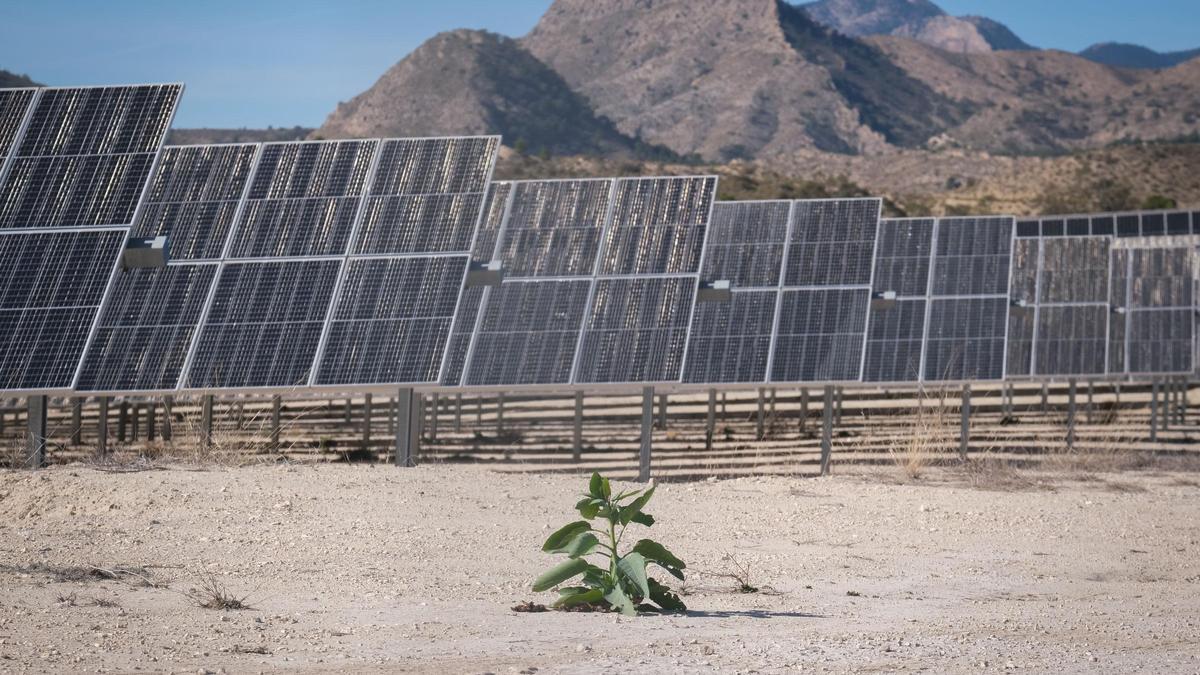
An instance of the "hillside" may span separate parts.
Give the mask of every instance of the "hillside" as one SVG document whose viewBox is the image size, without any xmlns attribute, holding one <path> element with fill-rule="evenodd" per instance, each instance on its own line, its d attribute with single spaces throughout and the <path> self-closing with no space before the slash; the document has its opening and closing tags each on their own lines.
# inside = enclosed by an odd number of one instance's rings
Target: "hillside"
<svg viewBox="0 0 1200 675">
<path fill-rule="evenodd" d="M 215 128 L 171 129 L 167 134 L 166 145 L 187 145 L 293 141 L 307 138 L 314 130 L 310 128 L 297 126 L 288 128 L 248 129 L 219 129 Z"/>
<path fill-rule="evenodd" d="M 315 134 L 324 137 L 358 137 L 500 133 L 510 145 L 556 154 L 656 154 L 653 148 L 620 133 L 611 122 L 597 115 L 585 99 L 570 88 L 559 75 L 525 51 L 519 43 L 507 37 L 480 31 L 460 30 L 435 36 L 386 72 L 368 91 L 339 106 Z"/>
<path fill-rule="evenodd" d="M 1169 68 L 1200 57 L 1200 49 L 1163 53 L 1138 45 L 1112 42 L 1094 45 L 1080 52 L 1080 56 L 1095 62 L 1117 67 L 1147 69 L 1160 69 Z"/>
<path fill-rule="evenodd" d="M 0 88 L 16 88 L 42 86 L 32 80 L 26 75 L 20 75 L 6 70 L 0 69 Z"/>
<path fill-rule="evenodd" d="M 929 0 L 821 0 L 800 6 L 802 10 L 814 20 L 843 34 L 855 37 L 886 35 L 905 37 L 948 51 L 959 53 L 986 53 L 999 50 L 1027 50 L 1032 48 L 1001 23 L 979 16 L 953 17 Z"/>
</svg>

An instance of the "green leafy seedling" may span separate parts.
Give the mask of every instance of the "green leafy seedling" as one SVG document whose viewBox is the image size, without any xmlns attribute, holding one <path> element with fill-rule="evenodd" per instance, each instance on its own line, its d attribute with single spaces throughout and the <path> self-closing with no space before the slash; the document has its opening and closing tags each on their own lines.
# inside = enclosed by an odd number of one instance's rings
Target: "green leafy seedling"
<svg viewBox="0 0 1200 675">
<path fill-rule="evenodd" d="M 533 585 L 534 592 L 543 592 L 558 586 L 559 598 L 553 603 L 555 608 L 566 609 L 583 606 L 603 607 L 632 616 L 641 611 L 686 611 L 685 604 L 670 589 L 649 576 L 647 567 L 653 564 L 682 582 L 686 564 L 660 544 L 649 539 L 641 539 L 625 554 L 620 554 L 620 546 L 627 528 L 633 524 L 649 527 L 655 523 L 654 518 L 643 510 L 653 495 L 655 488 L 612 494 L 610 481 L 597 473 L 592 474 L 587 492 L 575 507 L 584 519 L 566 525 L 550 535 L 542 547 L 544 552 L 565 555 L 566 559 L 536 579 Z M 590 563 L 589 558 L 604 559 L 601 565 Z M 573 579 L 573 585 L 562 585 Z"/>
</svg>

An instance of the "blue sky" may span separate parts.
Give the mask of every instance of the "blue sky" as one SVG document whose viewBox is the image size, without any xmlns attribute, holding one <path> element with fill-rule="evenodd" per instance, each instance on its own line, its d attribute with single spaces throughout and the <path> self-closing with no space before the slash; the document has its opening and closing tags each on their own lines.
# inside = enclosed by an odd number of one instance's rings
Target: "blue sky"
<svg viewBox="0 0 1200 675">
<path fill-rule="evenodd" d="M 530 30 L 551 0 L 343 0 L 339 2 L 300 0 L 10 0 L 0 12 L 0 66 L 52 85 L 182 81 L 188 86 L 176 123 L 180 127 L 318 126 L 335 104 L 369 87 L 382 72 L 433 34 L 453 28 L 482 28 L 517 37 Z M 1128 41 L 1167 51 L 1200 47 L 1200 0 L 944 0 L 938 3 L 953 14 L 981 14 L 1006 23 L 1022 38 L 1035 45 L 1076 51 L 1099 41 Z"/>
</svg>

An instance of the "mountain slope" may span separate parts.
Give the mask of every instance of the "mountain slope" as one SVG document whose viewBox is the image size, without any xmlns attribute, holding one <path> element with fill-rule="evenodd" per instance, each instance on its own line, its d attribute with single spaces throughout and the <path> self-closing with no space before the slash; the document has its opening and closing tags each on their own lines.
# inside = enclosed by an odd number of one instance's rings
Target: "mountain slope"
<svg viewBox="0 0 1200 675">
<path fill-rule="evenodd" d="M 1092 46 L 1080 52 L 1080 56 L 1097 63 L 1118 67 L 1144 69 L 1160 69 L 1169 68 L 1200 57 L 1200 49 L 1185 51 L 1161 53 L 1142 46 L 1124 43 L 1100 43 Z"/>
<path fill-rule="evenodd" d="M 986 53 L 999 50 L 1025 50 L 1033 49 L 1005 26 L 993 20 L 977 16 L 953 17 L 929 0 L 819 0 L 801 6 L 802 10 L 819 23 L 832 28 L 846 35 L 857 37 L 884 35 L 907 37 L 944 50 L 959 53 Z"/>
<path fill-rule="evenodd" d="M 6 70 L 0 69 L 0 88 L 18 88 L 42 86 L 32 80 L 26 75 L 19 75 Z"/>
<path fill-rule="evenodd" d="M 314 135 L 327 138 L 502 133 L 507 143 L 556 154 L 653 154 L 656 150 L 621 134 L 611 123 L 596 116 L 585 99 L 571 90 L 560 76 L 526 52 L 515 40 L 488 32 L 462 30 L 436 35 L 386 72 L 369 90 L 338 106 Z"/>
</svg>

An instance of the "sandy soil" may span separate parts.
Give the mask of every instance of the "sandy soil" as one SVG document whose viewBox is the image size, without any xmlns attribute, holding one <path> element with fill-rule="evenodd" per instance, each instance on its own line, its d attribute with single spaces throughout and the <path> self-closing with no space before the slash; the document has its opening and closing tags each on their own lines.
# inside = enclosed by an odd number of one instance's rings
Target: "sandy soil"
<svg viewBox="0 0 1200 675">
<path fill-rule="evenodd" d="M 481 467 L 447 466 L 400 470 L 386 466 L 291 466 L 193 471 L 177 469 L 114 475 L 78 465 L 0 477 L 0 671 L 255 671 L 580 672 L 733 672 L 917 670 L 967 672 L 1010 670 L 1200 672 L 1200 481 L 1195 474 L 1137 473 L 1070 478 L 1043 474 L 1019 489 L 981 490 L 953 472 L 936 472 L 914 485 L 894 481 L 895 472 L 823 479 L 756 478 L 662 485 L 649 510 L 660 520 L 653 533 L 689 563 L 688 615 L 629 619 L 607 614 L 517 614 L 509 609 L 519 601 L 552 599 L 529 591 L 529 581 L 553 561 L 538 549 L 547 532 L 572 519 L 571 504 L 585 482 L 578 476 L 499 475 Z M 254 607 L 243 611 L 202 610 L 186 595 L 208 572 Z M 39 566 L 145 569 L 141 575 L 164 587 L 146 586 L 138 576 L 60 582 Z M 769 592 L 736 594 L 721 555 L 727 551 L 752 568 L 752 582 Z"/>
</svg>

